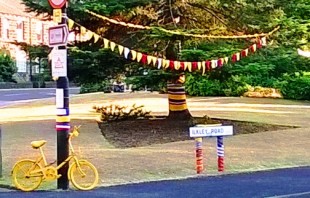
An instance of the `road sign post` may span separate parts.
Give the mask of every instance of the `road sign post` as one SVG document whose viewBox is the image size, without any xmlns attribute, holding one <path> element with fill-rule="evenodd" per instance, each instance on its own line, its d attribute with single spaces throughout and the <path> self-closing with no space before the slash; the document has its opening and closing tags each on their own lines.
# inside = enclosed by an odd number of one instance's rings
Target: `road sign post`
<svg viewBox="0 0 310 198">
<path fill-rule="evenodd" d="M 217 137 L 217 146 L 218 166 L 218 171 L 223 173 L 224 169 L 224 149 L 223 136 L 226 136 L 233 135 L 233 126 L 222 126 L 217 124 L 215 125 L 199 125 L 194 127 L 190 127 L 190 137 L 194 137 L 195 139 L 196 151 L 196 170 L 197 174 L 199 174 L 203 172 L 203 161 L 202 138 L 205 137 Z"/>
<path fill-rule="evenodd" d="M 49 28 L 49 47 L 56 47 L 52 55 L 52 73 L 53 77 L 57 79 L 56 98 L 56 115 L 57 113 L 56 121 L 57 143 L 57 165 L 61 164 L 69 155 L 69 148 L 68 139 L 70 128 L 69 105 L 69 81 L 67 77 L 67 40 L 68 36 L 67 17 L 67 0 L 49 0 L 51 7 L 55 9 L 61 9 L 62 16 L 61 23 L 57 26 Z M 61 176 L 57 181 L 57 188 L 60 189 L 67 190 L 69 187 L 69 182 L 67 174 L 69 166 L 67 164 L 60 168 L 57 174 L 61 174 Z"/>
</svg>

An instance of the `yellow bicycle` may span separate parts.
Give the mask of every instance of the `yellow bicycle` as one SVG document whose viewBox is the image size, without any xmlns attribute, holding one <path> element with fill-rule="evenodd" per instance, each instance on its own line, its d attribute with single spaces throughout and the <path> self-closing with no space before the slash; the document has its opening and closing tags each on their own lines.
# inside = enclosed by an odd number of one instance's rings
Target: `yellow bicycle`
<svg viewBox="0 0 310 198">
<path fill-rule="evenodd" d="M 47 164 L 47 163 L 42 147 L 46 142 L 45 140 L 35 141 L 31 142 L 32 148 L 40 150 L 40 156 L 37 160 L 24 159 L 17 162 L 14 166 L 12 170 L 12 177 L 14 185 L 19 189 L 23 191 L 30 191 L 34 190 L 39 187 L 43 180 L 49 181 L 57 179 L 62 176 L 58 172 L 58 170 L 73 159 L 73 161 L 69 167 L 68 172 L 68 177 L 71 182 L 73 186 L 80 190 L 90 190 L 94 188 L 98 183 L 99 178 L 97 170 L 95 166 L 86 160 L 82 160 L 78 159 L 74 151 L 71 141 L 72 137 L 77 137 L 79 134 L 79 130 L 80 126 L 75 126 L 73 130 L 69 135 L 69 140 L 68 138 L 70 152 L 68 158 L 56 167 L 51 164 Z"/>
</svg>

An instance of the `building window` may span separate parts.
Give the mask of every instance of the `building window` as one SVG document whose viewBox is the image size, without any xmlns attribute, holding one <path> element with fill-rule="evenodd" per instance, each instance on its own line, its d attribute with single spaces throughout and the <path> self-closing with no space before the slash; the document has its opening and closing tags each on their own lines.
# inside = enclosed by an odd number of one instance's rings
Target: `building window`
<svg viewBox="0 0 310 198">
<path fill-rule="evenodd" d="M 20 20 L 17 20 L 16 33 L 16 38 L 18 42 L 23 42 L 25 40 L 24 35 L 24 21 Z"/>
<path fill-rule="evenodd" d="M 43 32 L 43 26 L 42 22 L 38 21 L 36 23 L 36 32 L 35 30 L 36 34 L 36 37 L 37 43 L 43 43 L 44 40 L 43 35 L 44 37 Z"/>
<path fill-rule="evenodd" d="M 1 22 L 2 26 L 1 30 L 2 38 L 7 40 L 8 38 L 9 40 L 9 20 L 6 18 L 2 18 Z"/>
</svg>

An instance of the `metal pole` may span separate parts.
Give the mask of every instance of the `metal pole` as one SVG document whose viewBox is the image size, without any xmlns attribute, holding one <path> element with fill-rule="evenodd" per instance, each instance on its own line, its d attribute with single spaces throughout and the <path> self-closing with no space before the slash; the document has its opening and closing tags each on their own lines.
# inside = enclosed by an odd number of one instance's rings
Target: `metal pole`
<svg viewBox="0 0 310 198">
<path fill-rule="evenodd" d="M 70 128 L 69 105 L 69 82 L 67 76 L 63 77 L 59 77 L 57 80 L 57 84 L 56 97 L 56 101 L 63 101 L 63 108 L 57 110 L 56 126 L 57 134 L 57 165 L 61 164 L 69 155 L 68 135 L 69 135 Z M 57 181 L 57 188 L 60 189 L 67 190 L 69 187 L 69 183 L 67 174 L 69 166 L 69 164 L 67 164 L 58 170 L 58 174 L 61 174 L 61 177 Z M 67 1 L 66 4 L 62 7 L 62 11 L 63 15 L 61 24 L 67 24 Z M 67 49 L 67 46 L 59 46 L 58 49 Z"/>
</svg>

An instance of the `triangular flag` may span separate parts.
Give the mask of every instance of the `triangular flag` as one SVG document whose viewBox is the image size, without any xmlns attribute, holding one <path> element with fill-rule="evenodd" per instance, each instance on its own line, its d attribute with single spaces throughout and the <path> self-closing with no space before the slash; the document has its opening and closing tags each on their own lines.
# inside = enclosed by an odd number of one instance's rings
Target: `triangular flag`
<svg viewBox="0 0 310 198">
<path fill-rule="evenodd" d="M 122 54 L 124 50 L 124 46 L 120 45 L 118 45 L 118 49 L 120 56 Z"/>
<path fill-rule="evenodd" d="M 143 54 L 142 55 L 141 62 L 144 64 L 146 64 L 147 60 L 147 55 Z"/>
<path fill-rule="evenodd" d="M 265 37 L 261 38 L 261 40 L 262 46 L 266 46 L 267 45 L 266 38 L 267 37 Z"/>
<path fill-rule="evenodd" d="M 257 48 L 257 46 L 258 45 L 254 44 L 252 46 L 252 51 L 255 52 Z"/>
<path fill-rule="evenodd" d="M 192 64 L 191 62 L 185 62 L 184 66 L 184 70 L 185 72 L 187 68 L 189 70 Z"/>
<path fill-rule="evenodd" d="M 89 40 L 93 37 L 94 33 L 91 31 L 87 31 L 87 35 L 86 33 L 87 37 L 87 40 Z"/>
<path fill-rule="evenodd" d="M 137 52 L 135 50 L 131 50 L 132 60 L 135 60 L 137 56 Z"/>
<path fill-rule="evenodd" d="M 150 64 L 152 60 L 152 56 L 149 56 L 148 54 L 147 59 L 147 64 L 149 65 Z"/>
<path fill-rule="evenodd" d="M 68 20 L 68 27 L 69 31 L 72 30 L 72 29 L 74 25 L 74 21 L 73 20 L 68 18 L 67 22 Z"/>
<path fill-rule="evenodd" d="M 205 74 L 206 65 L 206 61 L 203 61 L 202 64 L 202 74 Z"/>
<path fill-rule="evenodd" d="M 174 63 L 176 63 L 172 60 L 169 61 L 169 66 L 171 70 L 176 69 L 174 67 Z"/>
<path fill-rule="evenodd" d="M 229 58 L 227 57 L 224 58 L 224 63 L 226 63 L 227 65 Z"/>
<path fill-rule="evenodd" d="M 98 42 L 100 36 L 99 35 L 94 33 L 94 41 L 95 43 Z"/>
<path fill-rule="evenodd" d="M 160 69 L 162 65 L 162 58 L 159 58 L 157 59 L 158 63 L 158 69 Z"/>
<path fill-rule="evenodd" d="M 213 68 L 213 69 L 217 67 L 217 60 L 212 60 L 211 63 L 211 68 Z"/>
<path fill-rule="evenodd" d="M 103 39 L 104 41 L 104 48 L 109 48 L 109 42 L 111 42 L 107 39 L 105 38 Z"/>
<path fill-rule="evenodd" d="M 86 28 L 82 26 L 81 25 L 80 30 L 81 35 L 85 35 L 86 33 Z"/>
<path fill-rule="evenodd" d="M 193 70 L 197 69 L 197 62 L 192 62 L 192 64 L 190 64 L 189 68 L 188 66 L 188 71 L 191 72 L 192 72 L 192 68 Z"/>
<path fill-rule="evenodd" d="M 152 57 L 153 66 L 155 66 L 157 61 L 157 57 Z"/>
<path fill-rule="evenodd" d="M 197 65 L 197 69 L 200 70 L 201 70 L 202 62 L 198 62 Z"/>
<path fill-rule="evenodd" d="M 130 51 L 130 49 L 126 47 L 124 49 L 124 56 L 127 60 L 128 59 L 128 55 Z"/>
<path fill-rule="evenodd" d="M 239 61 L 240 59 L 240 53 L 236 53 L 236 61 Z"/>
<path fill-rule="evenodd" d="M 180 62 L 178 61 L 174 61 L 174 68 L 175 70 L 179 70 L 180 68 Z"/>
<path fill-rule="evenodd" d="M 164 65 L 163 65 L 166 70 L 169 66 L 170 61 L 165 59 L 164 61 Z"/>
<path fill-rule="evenodd" d="M 116 46 L 115 42 L 110 42 L 110 47 L 113 52 Z"/>
<path fill-rule="evenodd" d="M 139 52 L 137 54 L 137 62 L 140 62 L 143 56 L 143 54 Z"/>
<path fill-rule="evenodd" d="M 245 51 L 245 56 L 248 56 L 248 49 L 243 50 Z"/>
</svg>

